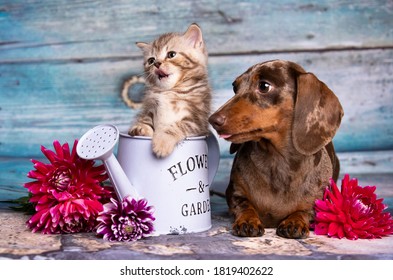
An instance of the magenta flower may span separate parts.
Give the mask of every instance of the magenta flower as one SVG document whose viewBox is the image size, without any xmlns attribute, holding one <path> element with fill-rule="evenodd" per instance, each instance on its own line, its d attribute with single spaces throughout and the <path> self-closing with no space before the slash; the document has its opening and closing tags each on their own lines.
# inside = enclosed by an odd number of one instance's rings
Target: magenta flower
<svg viewBox="0 0 393 280">
<path fill-rule="evenodd" d="M 153 216 L 153 206 L 147 206 L 147 201 L 144 199 L 137 200 L 129 196 L 128 196 L 123 199 L 122 203 L 112 198 L 110 202 L 104 205 L 104 211 L 100 213 L 99 217 L 97 219 L 99 222 L 97 229 L 97 234 L 101 236 L 106 240 L 111 241 L 121 241 L 125 242 L 134 241 L 146 237 L 153 232 L 153 222 L 155 219 Z"/>
<path fill-rule="evenodd" d="M 77 140 L 75 143 L 71 152 L 68 144 L 61 145 L 58 141 L 54 141 L 53 145 L 55 150 L 54 152 L 42 146 L 41 150 L 50 163 L 44 163 L 36 160 L 32 160 L 35 170 L 31 170 L 28 174 L 29 178 L 36 179 L 23 185 L 28 189 L 31 195 L 30 202 L 34 205 L 36 212 L 27 222 L 28 227 L 34 232 L 40 231 L 45 234 L 56 233 L 72 233 L 86 231 L 84 232 L 94 231 L 96 224 L 96 218 L 103 208 L 102 202 L 107 201 L 111 195 L 110 191 L 101 186 L 101 183 L 108 178 L 103 165 L 96 166 L 94 161 L 85 160 L 78 157 L 76 152 Z"/>
<path fill-rule="evenodd" d="M 317 200 L 315 207 L 316 214 L 314 227 L 316 235 L 327 235 L 330 237 L 341 238 L 345 237 L 348 239 L 355 240 L 359 238 L 366 239 L 380 238 L 387 235 L 393 234 L 393 220 L 389 212 L 382 212 L 388 207 L 382 203 L 383 199 L 378 199 L 375 193 L 376 187 L 372 186 L 362 187 L 358 185 L 357 179 L 350 179 L 349 175 L 345 175 L 342 181 L 341 193 L 333 180 L 330 180 L 330 185 L 325 191 L 323 200 Z"/>
</svg>

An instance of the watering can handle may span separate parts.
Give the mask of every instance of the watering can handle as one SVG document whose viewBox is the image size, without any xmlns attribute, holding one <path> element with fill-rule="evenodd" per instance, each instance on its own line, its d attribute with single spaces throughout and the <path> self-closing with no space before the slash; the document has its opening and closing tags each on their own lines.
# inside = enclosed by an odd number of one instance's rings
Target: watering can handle
<svg viewBox="0 0 393 280">
<path fill-rule="evenodd" d="M 220 160 L 220 150 L 217 138 L 216 137 L 211 131 L 210 133 L 207 137 L 206 140 L 208 147 L 208 180 L 210 187 L 212 183 L 218 169 L 219 164 Z"/>
</svg>

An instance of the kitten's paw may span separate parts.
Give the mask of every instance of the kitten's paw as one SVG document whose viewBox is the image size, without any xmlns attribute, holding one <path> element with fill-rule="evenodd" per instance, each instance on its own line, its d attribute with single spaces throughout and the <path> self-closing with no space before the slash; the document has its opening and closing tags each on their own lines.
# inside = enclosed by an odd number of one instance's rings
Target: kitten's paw
<svg viewBox="0 0 393 280">
<path fill-rule="evenodd" d="M 128 133 L 129 135 L 134 136 L 147 136 L 152 137 L 153 135 L 153 130 L 151 126 L 144 124 L 137 124 L 130 128 L 130 129 Z"/>
<path fill-rule="evenodd" d="M 177 144 L 177 142 L 175 138 L 165 133 L 158 133 L 160 134 L 155 134 L 152 140 L 152 145 L 153 151 L 157 157 L 163 158 L 166 157 L 172 153 Z"/>
</svg>

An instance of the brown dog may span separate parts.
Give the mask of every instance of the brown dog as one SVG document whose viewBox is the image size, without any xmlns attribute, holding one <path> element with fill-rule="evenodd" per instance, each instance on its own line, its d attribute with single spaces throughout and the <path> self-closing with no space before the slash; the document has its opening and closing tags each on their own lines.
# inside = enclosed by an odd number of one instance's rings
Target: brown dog
<svg viewBox="0 0 393 280">
<path fill-rule="evenodd" d="M 266 227 L 277 227 L 277 235 L 288 238 L 306 238 L 309 234 L 309 226 L 314 214 L 313 208 L 316 199 L 321 199 L 330 178 L 337 180 L 339 169 L 339 162 L 331 142 L 340 124 L 343 114 L 343 109 L 338 99 L 330 89 L 314 75 L 293 62 L 277 60 L 254 65 L 233 82 L 235 95 L 208 119 L 220 136 L 231 142 L 230 153 L 237 152 L 233 164 L 226 196 L 230 211 L 234 214 L 233 233 L 239 236 L 262 236 Z"/>
</svg>

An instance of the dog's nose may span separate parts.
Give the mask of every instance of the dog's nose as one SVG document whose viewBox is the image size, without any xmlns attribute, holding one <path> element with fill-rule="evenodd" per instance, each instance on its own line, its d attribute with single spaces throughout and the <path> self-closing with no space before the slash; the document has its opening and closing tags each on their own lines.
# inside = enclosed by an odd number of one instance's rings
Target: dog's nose
<svg viewBox="0 0 393 280">
<path fill-rule="evenodd" d="M 224 124 L 226 120 L 225 116 L 224 116 L 220 114 L 213 114 L 211 117 L 210 115 L 209 122 L 212 126 L 216 128 L 216 127 L 220 127 Z"/>
</svg>

